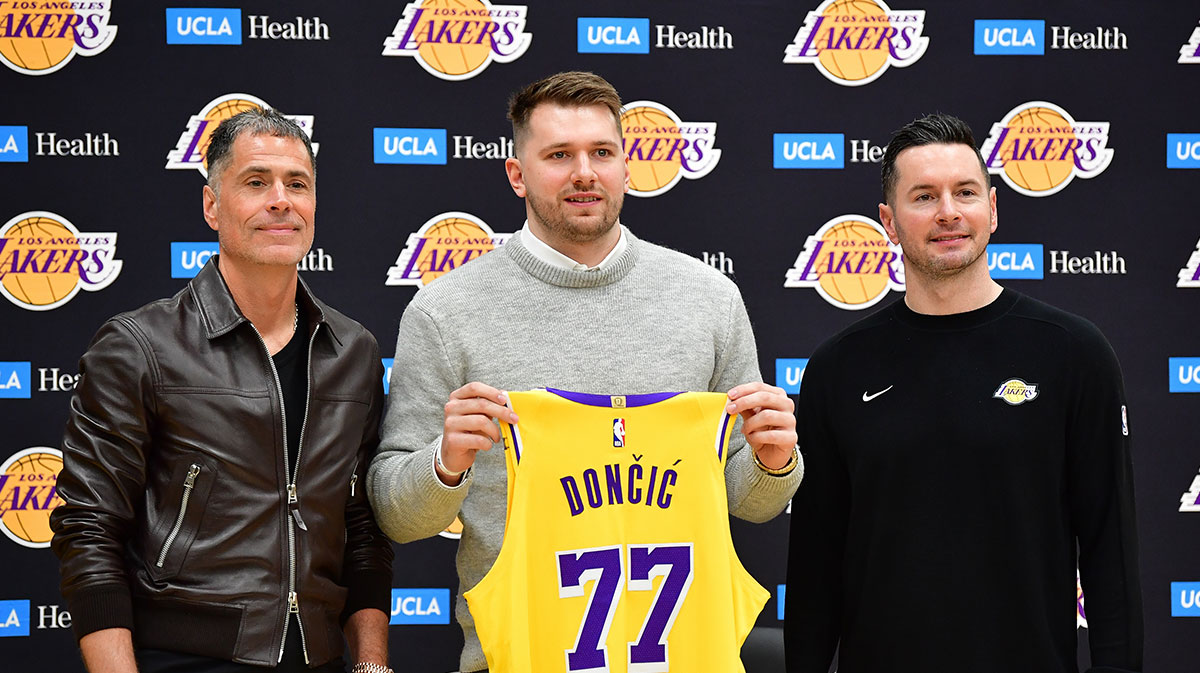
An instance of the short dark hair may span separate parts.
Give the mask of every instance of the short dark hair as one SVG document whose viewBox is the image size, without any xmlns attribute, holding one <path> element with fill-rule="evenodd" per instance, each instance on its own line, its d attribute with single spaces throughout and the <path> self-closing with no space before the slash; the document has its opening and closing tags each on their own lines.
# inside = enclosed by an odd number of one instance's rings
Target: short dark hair
<svg viewBox="0 0 1200 673">
<path fill-rule="evenodd" d="M 530 117 L 535 108 L 544 103 L 549 103 L 566 107 L 579 107 L 597 105 L 605 106 L 612 114 L 620 135 L 621 100 L 616 89 L 605 79 L 591 72 L 569 71 L 555 74 L 532 83 L 512 94 L 509 99 L 507 118 L 512 121 L 514 149 L 521 143 L 528 131 Z"/>
<path fill-rule="evenodd" d="M 216 192 L 219 188 L 220 176 L 232 159 L 231 153 L 235 140 L 246 132 L 252 135 L 268 135 L 276 137 L 300 139 L 303 143 L 315 176 L 316 166 L 315 157 L 309 137 L 298 124 L 274 109 L 255 107 L 223 120 L 212 134 L 205 155 L 207 161 L 208 185 Z"/>
<path fill-rule="evenodd" d="M 885 203 L 890 203 L 899 178 L 895 163 L 898 156 L 904 149 L 932 144 L 962 144 L 970 147 L 976 155 L 983 175 L 985 189 L 990 187 L 990 177 L 985 163 L 977 147 L 971 128 L 962 120 L 951 115 L 936 113 L 912 121 L 894 132 L 883 156 L 881 171 L 881 184 Z"/>
</svg>

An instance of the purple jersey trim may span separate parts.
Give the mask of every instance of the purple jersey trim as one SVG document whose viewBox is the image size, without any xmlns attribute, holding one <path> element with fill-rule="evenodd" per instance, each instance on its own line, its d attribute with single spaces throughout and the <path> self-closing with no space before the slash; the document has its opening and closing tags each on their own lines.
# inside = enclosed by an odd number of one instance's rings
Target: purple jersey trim
<svg viewBox="0 0 1200 673">
<path fill-rule="evenodd" d="M 516 426 L 512 424 L 508 424 L 508 425 L 512 439 L 514 455 L 517 463 L 519 463 L 521 458 L 521 451 L 519 431 L 517 430 Z"/>
<path fill-rule="evenodd" d="M 546 387 L 546 391 L 577 403 L 599 407 L 612 407 L 611 396 L 567 391 Z M 682 392 L 671 392 L 625 395 L 625 407 L 637 407 L 651 405 L 669 399 L 683 393 Z"/>
<path fill-rule="evenodd" d="M 725 413 L 719 428 L 719 432 L 717 438 L 717 451 L 718 461 L 723 460 L 723 453 L 725 446 L 725 439 L 729 422 L 733 418 L 729 413 Z"/>
</svg>

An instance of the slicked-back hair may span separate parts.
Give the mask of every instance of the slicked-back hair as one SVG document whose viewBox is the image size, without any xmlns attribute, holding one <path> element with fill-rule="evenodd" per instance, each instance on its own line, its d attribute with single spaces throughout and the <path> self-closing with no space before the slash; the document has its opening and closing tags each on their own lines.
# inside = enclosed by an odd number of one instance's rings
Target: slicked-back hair
<svg viewBox="0 0 1200 673">
<path fill-rule="evenodd" d="M 896 167 L 896 159 L 902 151 L 909 148 L 933 144 L 961 144 L 970 147 L 977 157 L 983 177 L 985 190 L 990 188 L 990 178 L 986 165 L 976 145 L 971 128 L 962 120 L 951 115 L 936 113 L 912 121 L 902 127 L 893 134 L 882 159 L 881 176 L 881 185 L 885 203 L 891 203 L 899 177 Z"/>
<path fill-rule="evenodd" d="M 605 79 L 591 72 L 570 71 L 558 73 L 532 83 L 511 95 L 508 102 L 508 118 L 513 124 L 514 152 L 528 133 L 529 121 L 534 109 L 540 105 L 548 103 L 566 107 L 604 106 L 610 111 L 620 135 L 621 100 L 616 89 Z"/>
<path fill-rule="evenodd" d="M 316 170 L 315 157 L 309 137 L 296 123 L 276 110 L 268 108 L 251 108 L 222 121 L 214 131 L 205 154 L 208 166 L 208 186 L 218 193 L 221 175 L 232 160 L 232 149 L 237 138 L 244 134 L 291 138 L 301 140 L 307 153 L 314 176 Z"/>
</svg>

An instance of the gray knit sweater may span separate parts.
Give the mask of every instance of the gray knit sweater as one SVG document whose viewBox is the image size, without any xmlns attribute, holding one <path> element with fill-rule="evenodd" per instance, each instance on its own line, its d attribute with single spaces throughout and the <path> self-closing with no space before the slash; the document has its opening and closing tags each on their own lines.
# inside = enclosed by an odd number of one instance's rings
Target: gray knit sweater
<svg viewBox="0 0 1200 673">
<path fill-rule="evenodd" d="M 502 246 L 423 287 L 407 306 L 401 321 L 379 451 L 370 468 L 366 485 L 380 527 L 401 543 L 435 535 L 460 516 L 464 527 L 456 559 L 460 582 L 456 613 L 466 638 L 460 664 L 464 673 L 487 667 L 462 593 L 473 587 L 490 569 L 502 545 L 506 505 L 506 470 L 501 443 L 478 455 L 469 477 L 456 489 L 443 486 L 431 465 L 443 426 L 444 406 L 452 391 L 473 380 L 514 392 L 543 386 L 598 394 L 629 394 L 671 391 L 725 391 L 741 383 L 760 381 L 754 336 L 737 286 L 718 272 L 690 256 L 639 240 L 625 229 L 629 244 L 625 252 L 598 271 L 573 271 L 552 267 L 534 257 L 522 243 L 520 232 Z M 732 437 L 726 472 L 729 511 L 740 518 L 761 523 L 779 513 L 800 483 L 802 468 L 783 478 L 767 475 L 755 466 L 739 428 Z"/>
</svg>

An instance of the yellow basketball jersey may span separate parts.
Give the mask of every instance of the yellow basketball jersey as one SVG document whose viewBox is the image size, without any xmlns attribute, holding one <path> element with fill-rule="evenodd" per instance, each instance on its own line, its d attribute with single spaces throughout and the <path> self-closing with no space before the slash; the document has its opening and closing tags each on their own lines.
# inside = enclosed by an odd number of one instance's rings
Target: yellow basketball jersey
<svg viewBox="0 0 1200 673">
<path fill-rule="evenodd" d="M 521 419 L 517 425 L 502 424 L 508 475 L 508 509 L 504 541 L 496 562 L 481 582 L 465 594 L 491 673 L 667 672 L 742 671 L 739 650 L 769 595 L 745 570 L 736 556 L 729 531 L 724 466 L 733 419 L 723 411 L 728 398 L 722 393 L 668 393 L 621 396 L 590 395 L 549 389 L 509 393 L 509 404 Z"/>
</svg>

